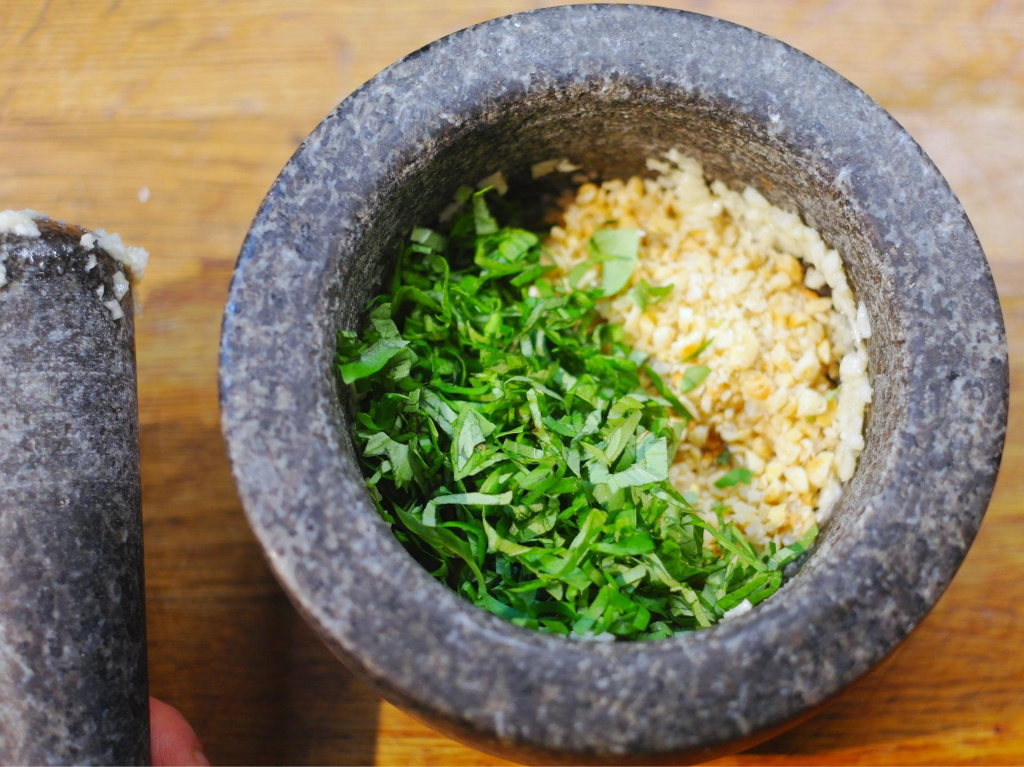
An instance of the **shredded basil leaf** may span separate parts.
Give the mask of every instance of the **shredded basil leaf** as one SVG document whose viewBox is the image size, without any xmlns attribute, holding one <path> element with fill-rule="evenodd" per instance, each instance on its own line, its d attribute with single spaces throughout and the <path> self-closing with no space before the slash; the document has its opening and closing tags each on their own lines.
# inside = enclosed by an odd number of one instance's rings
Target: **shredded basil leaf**
<svg viewBox="0 0 1024 767">
<path fill-rule="evenodd" d="M 703 383 L 711 371 L 709 367 L 705 366 L 694 366 L 689 368 L 684 372 L 681 389 L 683 393 L 687 393 L 695 389 Z"/>
<path fill-rule="evenodd" d="M 736 468 L 731 470 L 714 482 L 716 488 L 725 488 L 734 486 L 738 484 L 749 484 L 754 476 L 754 472 L 745 468 Z"/>
<path fill-rule="evenodd" d="M 688 362 L 695 359 L 712 344 L 714 338 L 708 338 L 695 350 L 687 356 L 683 358 L 682 362 Z"/>
<path fill-rule="evenodd" d="M 655 287 L 650 285 L 646 280 L 640 280 L 631 291 L 632 296 L 635 303 L 640 311 L 644 311 L 650 306 L 658 304 L 661 300 L 671 293 L 674 287 L 673 285 L 667 285 Z"/>
<path fill-rule="evenodd" d="M 600 295 L 607 297 L 614 295 L 623 289 L 628 282 L 635 268 L 639 247 L 643 234 L 641 230 L 633 228 L 599 229 L 593 235 L 588 245 L 589 257 L 570 271 L 570 282 L 577 287 L 580 280 L 587 271 L 597 265 L 601 266 L 601 286 Z"/>
</svg>

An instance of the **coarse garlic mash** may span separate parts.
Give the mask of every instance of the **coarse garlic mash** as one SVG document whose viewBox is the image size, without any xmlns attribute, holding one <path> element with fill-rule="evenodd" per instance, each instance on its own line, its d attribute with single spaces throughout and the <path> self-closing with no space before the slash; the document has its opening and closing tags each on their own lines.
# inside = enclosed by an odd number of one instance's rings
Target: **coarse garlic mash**
<svg viewBox="0 0 1024 767">
<path fill-rule="evenodd" d="M 624 326 L 629 343 L 653 356 L 652 368 L 679 394 L 688 368 L 706 365 L 711 371 L 698 386 L 678 396 L 694 417 L 686 427 L 669 475 L 674 487 L 691 497 L 700 514 L 713 521 L 717 504 L 756 546 L 791 543 L 828 515 L 841 493 L 841 484 L 851 478 L 863 445 L 864 414 L 871 397 L 865 343 L 871 333 L 866 310 L 853 296 L 838 254 L 795 215 L 775 207 L 750 187 L 739 194 L 718 181 L 707 184 L 700 163 L 674 150 L 663 160 L 648 160 L 648 168 L 659 176 L 582 185 L 564 212 L 564 223 L 553 228 L 546 243 L 547 252 L 564 275 L 587 258 L 587 244 L 598 229 L 635 227 L 644 231 L 636 266 L 627 288 L 598 303 L 603 316 Z M 667 295 L 641 309 L 634 289 L 644 279 L 651 287 L 674 286 Z M 754 472 L 749 481 L 718 488 L 715 483 L 737 467 Z M 580 284 L 598 279 L 596 267 Z"/>
</svg>

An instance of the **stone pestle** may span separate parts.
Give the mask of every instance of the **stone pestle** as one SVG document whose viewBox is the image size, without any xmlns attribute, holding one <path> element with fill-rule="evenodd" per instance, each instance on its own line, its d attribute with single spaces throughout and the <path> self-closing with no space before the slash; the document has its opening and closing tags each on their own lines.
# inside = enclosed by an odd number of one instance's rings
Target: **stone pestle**
<svg viewBox="0 0 1024 767">
<path fill-rule="evenodd" d="M 116 236 L 92 233 L 27 212 L 0 212 L 0 764 L 146 764 L 150 757 L 138 424 L 132 300 L 128 277 L 140 278 L 146 252 L 124 247 Z"/>
</svg>

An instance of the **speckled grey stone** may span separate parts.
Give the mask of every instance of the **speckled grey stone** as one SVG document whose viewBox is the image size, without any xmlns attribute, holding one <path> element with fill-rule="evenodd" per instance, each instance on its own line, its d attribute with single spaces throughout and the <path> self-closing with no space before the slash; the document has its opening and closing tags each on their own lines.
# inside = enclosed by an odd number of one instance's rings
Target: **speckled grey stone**
<svg viewBox="0 0 1024 767">
<path fill-rule="evenodd" d="M 0 234 L 0 253 L 9 283 L 0 288 L 0 606 L 0 764 L 146 764 L 150 759 L 134 334 L 130 293 L 122 302 L 126 316 L 116 321 L 95 292 L 102 284 L 108 301 L 118 263 L 95 247 L 96 265 L 87 270 L 89 254 L 78 245 L 84 230 L 40 220 L 38 238 Z"/>
<path fill-rule="evenodd" d="M 811 711 L 889 654 L 934 604 L 956 571 L 979 526 L 993 487 L 1004 441 L 1008 384 L 1005 332 L 989 268 L 965 212 L 922 150 L 883 109 L 835 72 L 776 40 L 717 19 L 640 6 L 573 6 L 536 11 L 481 24 L 434 43 L 393 65 L 350 96 L 306 139 L 270 191 L 242 249 L 226 309 L 220 374 L 224 430 L 242 503 L 281 583 L 334 652 L 377 685 L 385 696 L 444 732 L 495 752 L 530 760 L 581 762 L 699 759 L 750 744 Z M 870 370 L 875 392 L 861 464 L 807 562 L 779 594 L 743 616 L 705 631 L 650 643 L 582 643 L 519 629 L 466 603 L 430 577 L 400 546 L 374 511 L 358 469 L 332 366 L 336 330 L 359 326 L 361 310 L 392 268 L 398 245 L 413 224 L 436 217 L 458 186 L 502 169 L 517 193 L 541 199 L 545 189 L 528 178 L 531 163 L 565 156 L 601 178 L 643 172 L 643 160 L 675 147 L 701 159 L 709 175 L 739 187 L 750 183 L 776 204 L 799 213 L 845 255 L 848 275 L 871 317 Z"/>
</svg>

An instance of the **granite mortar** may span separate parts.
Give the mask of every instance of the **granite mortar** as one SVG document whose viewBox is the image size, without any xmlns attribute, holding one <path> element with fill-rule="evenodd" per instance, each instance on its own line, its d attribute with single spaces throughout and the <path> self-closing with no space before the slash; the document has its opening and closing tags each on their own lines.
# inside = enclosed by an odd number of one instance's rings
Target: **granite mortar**
<svg viewBox="0 0 1024 767">
<path fill-rule="evenodd" d="M 1005 432 L 1009 384 L 1005 332 L 990 269 L 964 211 L 931 161 L 889 114 L 837 73 L 777 40 L 711 17 L 652 7 L 592 4 L 541 10 L 486 22 L 435 42 L 389 67 L 346 99 L 306 140 L 280 174 L 257 214 L 239 257 L 225 313 L 220 368 L 222 423 L 241 500 L 274 571 L 293 601 L 335 653 L 394 702 L 443 732 L 496 753 L 528 761 L 615 762 L 705 759 L 750 744 L 807 714 L 891 653 L 935 603 L 959 567 L 984 515 L 997 473 Z M 747 614 L 708 630 L 649 643 L 587 643 L 526 631 L 477 609 L 431 578 L 401 547 L 373 509 L 354 454 L 348 416 L 332 366 L 337 329 L 357 329 L 366 301 L 381 289 L 410 226 L 433 219 L 460 186 L 501 170 L 519 193 L 544 200 L 569 178 L 530 179 L 530 164 L 564 156 L 598 178 L 629 176 L 671 147 L 700 159 L 709 175 L 738 188 L 750 183 L 775 204 L 798 213 L 844 255 L 847 273 L 873 324 L 869 371 L 875 392 L 860 465 L 806 563 L 778 594 Z"/>
</svg>

